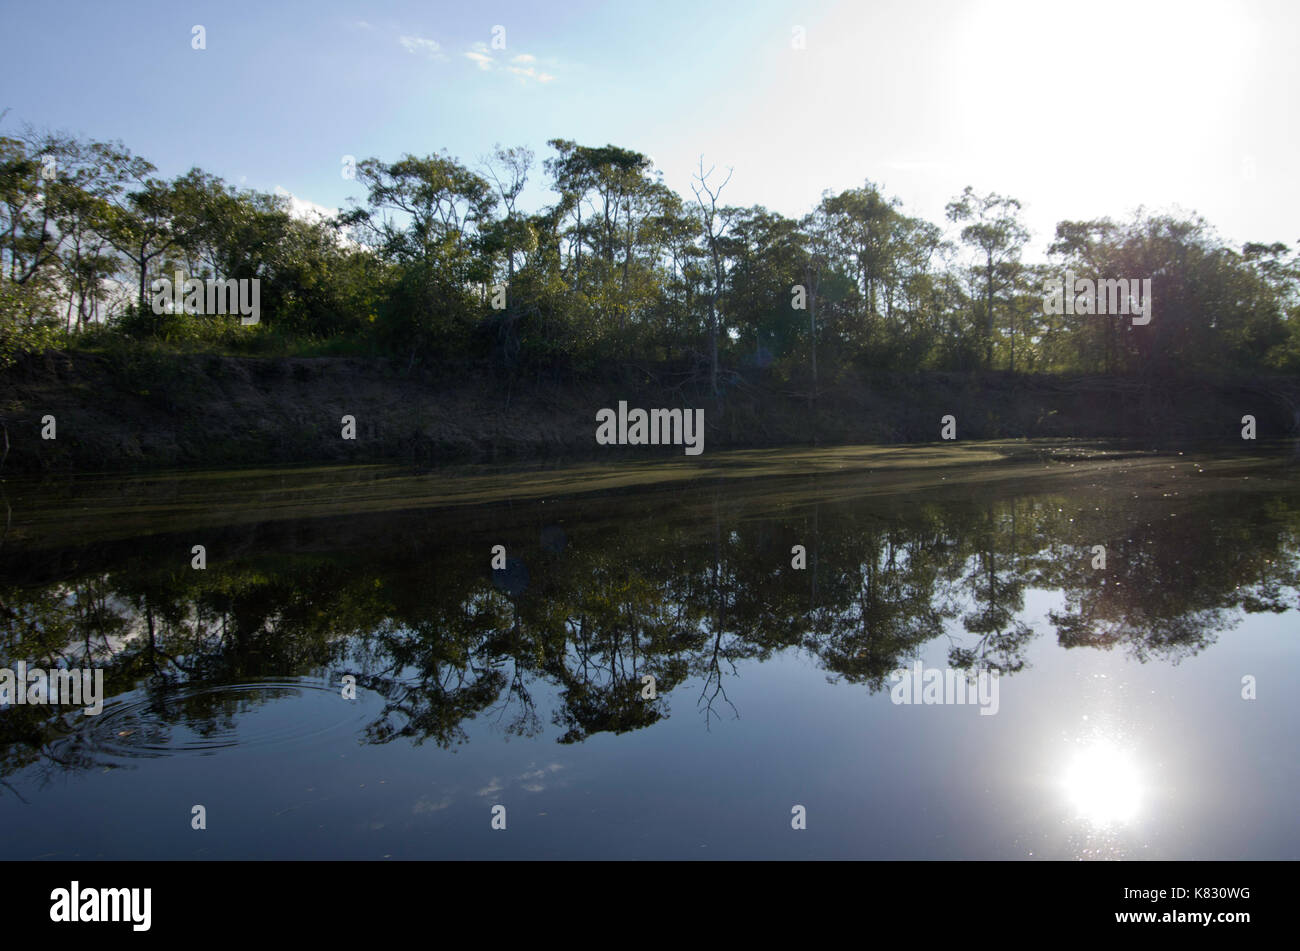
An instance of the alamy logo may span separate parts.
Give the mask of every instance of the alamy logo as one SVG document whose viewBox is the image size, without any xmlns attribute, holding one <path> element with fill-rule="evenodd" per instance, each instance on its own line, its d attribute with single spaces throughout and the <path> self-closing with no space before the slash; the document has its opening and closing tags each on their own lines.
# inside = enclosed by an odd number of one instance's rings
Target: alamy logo
<svg viewBox="0 0 1300 951">
<path fill-rule="evenodd" d="M 1132 325 L 1139 326 L 1147 324 L 1151 318 L 1151 279 L 1103 279 L 1075 278 L 1073 271 L 1067 270 L 1064 278 L 1049 278 L 1044 281 L 1044 315 L 1132 315 Z"/>
<path fill-rule="evenodd" d="M 28 668 L 25 662 L 19 661 L 13 669 L 0 667 L 0 707 L 11 705 L 83 705 L 83 715 L 97 715 L 103 710 L 103 669 Z"/>
<path fill-rule="evenodd" d="M 617 414 L 612 408 L 602 408 L 596 414 L 596 442 L 600 445 L 682 445 L 686 455 L 699 455 L 703 450 L 704 410 L 660 409 L 647 410 L 636 408 L 628 410 L 626 401 L 619 401 Z"/>
<path fill-rule="evenodd" d="M 167 312 L 210 315 L 241 313 L 241 324 L 248 325 L 258 324 L 260 319 L 260 279 L 223 280 L 211 279 L 204 281 L 194 278 L 186 279 L 181 271 L 176 271 L 174 281 L 164 278 L 154 280 L 151 286 L 153 291 L 152 308 L 155 315 Z"/>
<path fill-rule="evenodd" d="M 132 922 L 133 930 L 139 932 L 149 930 L 151 925 L 151 888 L 93 888 L 81 889 L 78 881 L 73 880 L 69 888 L 54 889 L 50 895 L 52 902 L 49 918 L 55 922 Z"/>
<path fill-rule="evenodd" d="M 972 679 L 966 670 L 950 668 L 926 668 L 917 660 L 910 669 L 899 668 L 890 675 L 890 681 L 896 681 L 891 689 L 891 699 L 894 704 L 959 704 L 980 705 L 980 716 L 997 714 L 999 706 L 999 671 L 980 667 Z"/>
</svg>

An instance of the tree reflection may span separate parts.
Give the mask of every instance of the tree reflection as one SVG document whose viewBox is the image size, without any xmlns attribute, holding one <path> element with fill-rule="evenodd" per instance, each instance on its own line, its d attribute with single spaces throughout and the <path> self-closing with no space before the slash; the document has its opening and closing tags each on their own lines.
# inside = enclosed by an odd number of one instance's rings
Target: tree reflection
<svg viewBox="0 0 1300 951">
<path fill-rule="evenodd" d="M 210 561 L 206 571 L 161 567 L 142 546 L 91 548 L 51 565 L 11 548 L 0 552 L 0 666 L 102 666 L 108 695 L 143 699 L 155 721 L 196 732 L 229 730 L 244 710 L 274 694 L 240 697 L 194 687 L 244 684 L 266 678 L 323 677 L 336 687 L 345 673 L 383 703 L 363 732 L 366 742 L 464 743 L 470 721 L 480 720 L 511 736 L 538 736 L 549 719 L 562 743 L 642 729 L 668 717 L 674 695 L 695 701 L 706 728 L 719 716 L 739 714 L 726 692 L 728 680 L 781 651 L 804 650 L 834 679 L 878 692 L 934 640 L 945 639 L 951 666 L 1021 672 L 1030 641 L 1050 632 L 1063 648 L 1120 649 L 1139 661 L 1176 662 L 1201 651 L 1248 612 L 1284 612 L 1296 604 L 1300 511 L 1290 495 L 1261 493 L 1171 501 L 1076 492 L 1067 495 L 985 494 L 977 500 L 905 497 L 788 503 L 774 511 L 739 492 L 701 486 L 682 491 L 674 506 L 614 497 L 600 508 L 520 506 L 482 511 L 467 523 L 460 514 L 356 518 L 321 526 L 229 529 L 218 550 L 257 553 Z M 23 705 L 0 711 L 0 778 L 37 765 L 53 773 L 88 768 L 103 759 L 78 711 Z M 510 552 L 522 565 L 517 586 L 495 584 L 483 553 L 512 531 Z M 1059 607 L 1038 618 L 1026 613 L 1026 593 L 1057 592 Z M 808 566 L 792 568 L 790 551 L 804 545 Z M 1096 545 L 1106 548 L 1106 566 L 1093 568 Z M 546 528 L 530 536 L 517 527 L 534 522 Z M 656 697 L 643 697 L 646 676 L 653 677 Z"/>
</svg>

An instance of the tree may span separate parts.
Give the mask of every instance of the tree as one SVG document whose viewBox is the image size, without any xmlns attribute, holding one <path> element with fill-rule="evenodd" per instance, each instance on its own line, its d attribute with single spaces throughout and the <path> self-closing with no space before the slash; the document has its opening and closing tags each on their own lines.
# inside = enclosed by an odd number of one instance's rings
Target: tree
<svg viewBox="0 0 1300 951">
<path fill-rule="evenodd" d="M 503 217 L 493 223 L 491 242 L 493 251 L 500 249 L 506 259 L 506 282 L 511 283 L 514 279 L 516 256 L 520 253 L 530 253 L 537 248 L 537 236 L 530 224 L 517 208 L 517 201 L 526 184 L 528 175 L 534 160 L 534 152 L 524 147 L 514 147 L 507 149 L 497 144 L 492 155 L 482 161 L 483 170 L 495 186 L 505 213 Z"/>
<path fill-rule="evenodd" d="M 719 326 L 717 304 L 723 288 L 725 275 L 720 242 L 730 226 L 736 209 L 719 208 L 718 202 L 722 192 L 731 179 L 734 169 L 729 169 L 722 181 L 714 186 L 710 184 L 716 165 L 705 172 L 701 155 L 698 172 L 692 184 L 697 203 L 697 210 L 711 266 L 710 274 L 711 280 L 708 298 L 709 316 L 708 324 L 710 348 L 710 385 L 714 396 L 718 394 L 718 338 Z"/>
<path fill-rule="evenodd" d="M 819 294 L 823 276 L 831 265 L 834 249 L 833 225 L 824 203 L 801 220 L 801 236 L 803 244 L 802 272 L 808 297 L 809 326 L 808 330 L 810 367 L 812 382 L 812 402 L 816 399 L 818 382 L 817 345 L 818 327 L 817 323 Z"/>
<path fill-rule="evenodd" d="M 390 343 L 409 349 L 411 364 L 438 339 L 447 342 L 468 328 L 473 311 L 469 289 L 477 285 L 481 305 L 493 272 L 487 240 L 497 199 L 489 182 L 446 154 L 416 157 L 409 154 L 391 164 L 370 157 L 357 165 L 357 177 L 367 189 L 368 208 L 355 207 L 341 217 L 341 223 L 378 253 L 399 265 L 398 282 L 391 298 L 392 310 L 384 325 Z"/>
<path fill-rule="evenodd" d="M 142 317 L 150 311 L 148 290 L 150 267 L 167 254 L 182 248 L 189 236 L 185 224 L 177 216 L 180 206 L 177 190 L 168 182 L 150 176 L 138 189 L 127 194 L 124 203 L 114 205 L 107 216 L 107 235 L 109 242 L 132 262 L 137 276 L 137 314 Z"/>
<path fill-rule="evenodd" d="M 897 198 L 886 199 L 875 184 L 869 181 L 862 188 L 849 190 L 823 199 L 823 208 L 832 221 L 844 249 L 853 258 L 862 294 L 861 312 L 863 341 L 871 341 L 879 314 L 878 299 L 890 268 L 893 240 L 900 202 Z"/>
<path fill-rule="evenodd" d="M 961 231 L 961 239 L 979 251 L 984 258 L 983 273 L 986 288 L 985 305 L 986 366 L 991 369 L 993 364 L 995 287 L 1008 286 L 1013 269 L 1011 267 L 1030 235 L 1019 220 L 1020 203 L 1015 199 L 992 193 L 978 195 L 968 185 L 962 195 L 945 207 L 948 220 L 954 222 L 970 221 Z"/>
</svg>

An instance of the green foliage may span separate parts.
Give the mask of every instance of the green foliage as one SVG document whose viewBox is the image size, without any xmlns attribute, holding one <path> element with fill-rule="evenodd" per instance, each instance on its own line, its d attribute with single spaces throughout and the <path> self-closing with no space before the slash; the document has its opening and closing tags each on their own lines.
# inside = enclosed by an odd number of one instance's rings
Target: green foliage
<svg viewBox="0 0 1300 951">
<path fill-rule="evenodd" d="M 475 169 L 446 154 L 362 160 L 356 170 L 366 198 L 328 220 L 295 214 L 287 197 L 237 188 L 196 167 L 170 181 L 123 146 L 30 132 L 0 139 L 0 358 L 48 346 L 103 347 L 107 335 L 140 343 L 241 353 L 343 353 L 395 357 L 413 366 L 463 358 L 488 360 L 512 371 L 596 372 L 657 363 L 686 367 L 698 376 L 721 365 L 816 381 L 845 371 L 1010 369 L 1037 372 L 1244 374 L 1300 370 L 1300 263 L 1285 244 L 1226 246 L 1201 219 L 1138 214 L 1131 222 L 1061 221 L 1045 265 L 1019 260 L 1028 237 L 1016 199 L 967 189 L 947 206 L 947 220 L 959 230 L 950 243 L 939 225 L 910 216 L 873 182 L 825 198 L 798 221 L 761 207 L 737 208 L 721 203 L 726 180 L 701 170 L 692 202 L 667 189 L 647 156 L 635 150 L 555 139 L 545 163 L 555 201 L 531 215 L 517 206 L 535 159 L 530 149 L 499 147 Z M 1151 279 L 1156 314 L 1145 327 L 1124 316 L 1049 314 L 1043 306 L 1043 282 L 1069 268 L 1082 278 Z M 188 278 L 259 281 L 261 321 L 249 327 L 230 315 L 153 313 L 151 282 L 179 271 Z"/>
<path fill-rule="evenodd" d="M 63 334 L 60 327 L 46 316 L 50 305 L 50 297 L 38 285 L 18 284 L 0 279 L 0 368 L 11 365 L 21 354 L 41 351 L 57 346 L 63 342 Z"/>
</svg>

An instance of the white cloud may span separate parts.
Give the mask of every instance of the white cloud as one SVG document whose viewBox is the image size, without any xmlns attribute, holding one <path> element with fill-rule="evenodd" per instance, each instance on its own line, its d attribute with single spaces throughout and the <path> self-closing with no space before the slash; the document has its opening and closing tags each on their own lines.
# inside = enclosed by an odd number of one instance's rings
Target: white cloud
<svg viewBox="0 0 1300 951">
<path fill-rule="evenodd" d="M 314 223 L 321 223 L 336 216 L 341 209 L 332 209 L 296 196 L 278 184 L 273 190 L 276 195 L 288 198 L 288 209 L 291 217 Z M 342 231 L 337 233 L 334 239 L 337 246 L 354 250 L 362 250 L 362 246 Z"/>
<path fill-rule="evenodd" d="M 529 763 L 530 768 L 511 780 L 505 780 L 501 777 L 493 776 L 487 785 L 477 791 L 477 795 L 483 797 L 496 795 L 508 787 L 518 785 L 525 791 L 536 793 L 544 791 L 547 787 L 549 779 L 556 773 L 564 768 L 560 763 L 552 763 L 542 767 L 536 767 L 536 763 Z"/>
<path fill-rule="evenodd" d="M 292 216 L 303 220 L 316 221 L 330 218 L 337 214 L 337 209 L 330 209 L 305 199 L 299 198 L 278 184 L 274 189 L 275 194 L 289 199 L 289 211 Z"/>
<path fill-rule="evenodd" d="M 486 786 L 480 789 L 477 793 L 478 796 L 489 796 L 494 795 L 505 788 L 500 777 L 493 777 Z"/>
<path fill-rule="evenodd" d="M 409 52 L 416 55 L 423 55 L 433 60 L 443 60 L 447 57 L 442 54 L 440 45 L 434 40 L 414 35 L 404 35 L 399 38 L 400 45 Z"/>
<path fill-rule="evenodd" d="M 470 50 L 465 53 L 465 57 L 473 61 L 482 70 L 486 71 L 492 68 L 494 61 L 485 43 L 480 42 L 473 44 Z"/>
<path fill-rule="evenodd" d="M 534 792 L 541 792 L 547 787 L 544 781 L 549 774 L 557 772 L 563 768 L 560 764 L 553 763 L 544 768 L 534 769 L 526 771 L 518 778 L 522 781 L 522 787 L 525 791 Z"/>
<path fill-rule="evenodd" d="M 536 56 L 526 53 L 517 54 L 508 60 L 498 59 L 486 43 L 476 42 L 463 55 L 472 61 L 483 71 L 491 71 L 499 65 L 506 71 L 518 78 L 521 83 L 526 84 L 530 82 L 548 83 L 557 78 L 549 73 L 539 71 L 535 65 L 539 62 Z"/>
<path fill-rule="evenodd" d="M 412 810 L 414 814 L 419 814 L 439 811 L 447 808 L 451 805 L 452 801 L 449 796 L 444 796 L 441 800 L 436 803 L 426 797 L 421 797 L 415 804 Z"/>
</svg>

